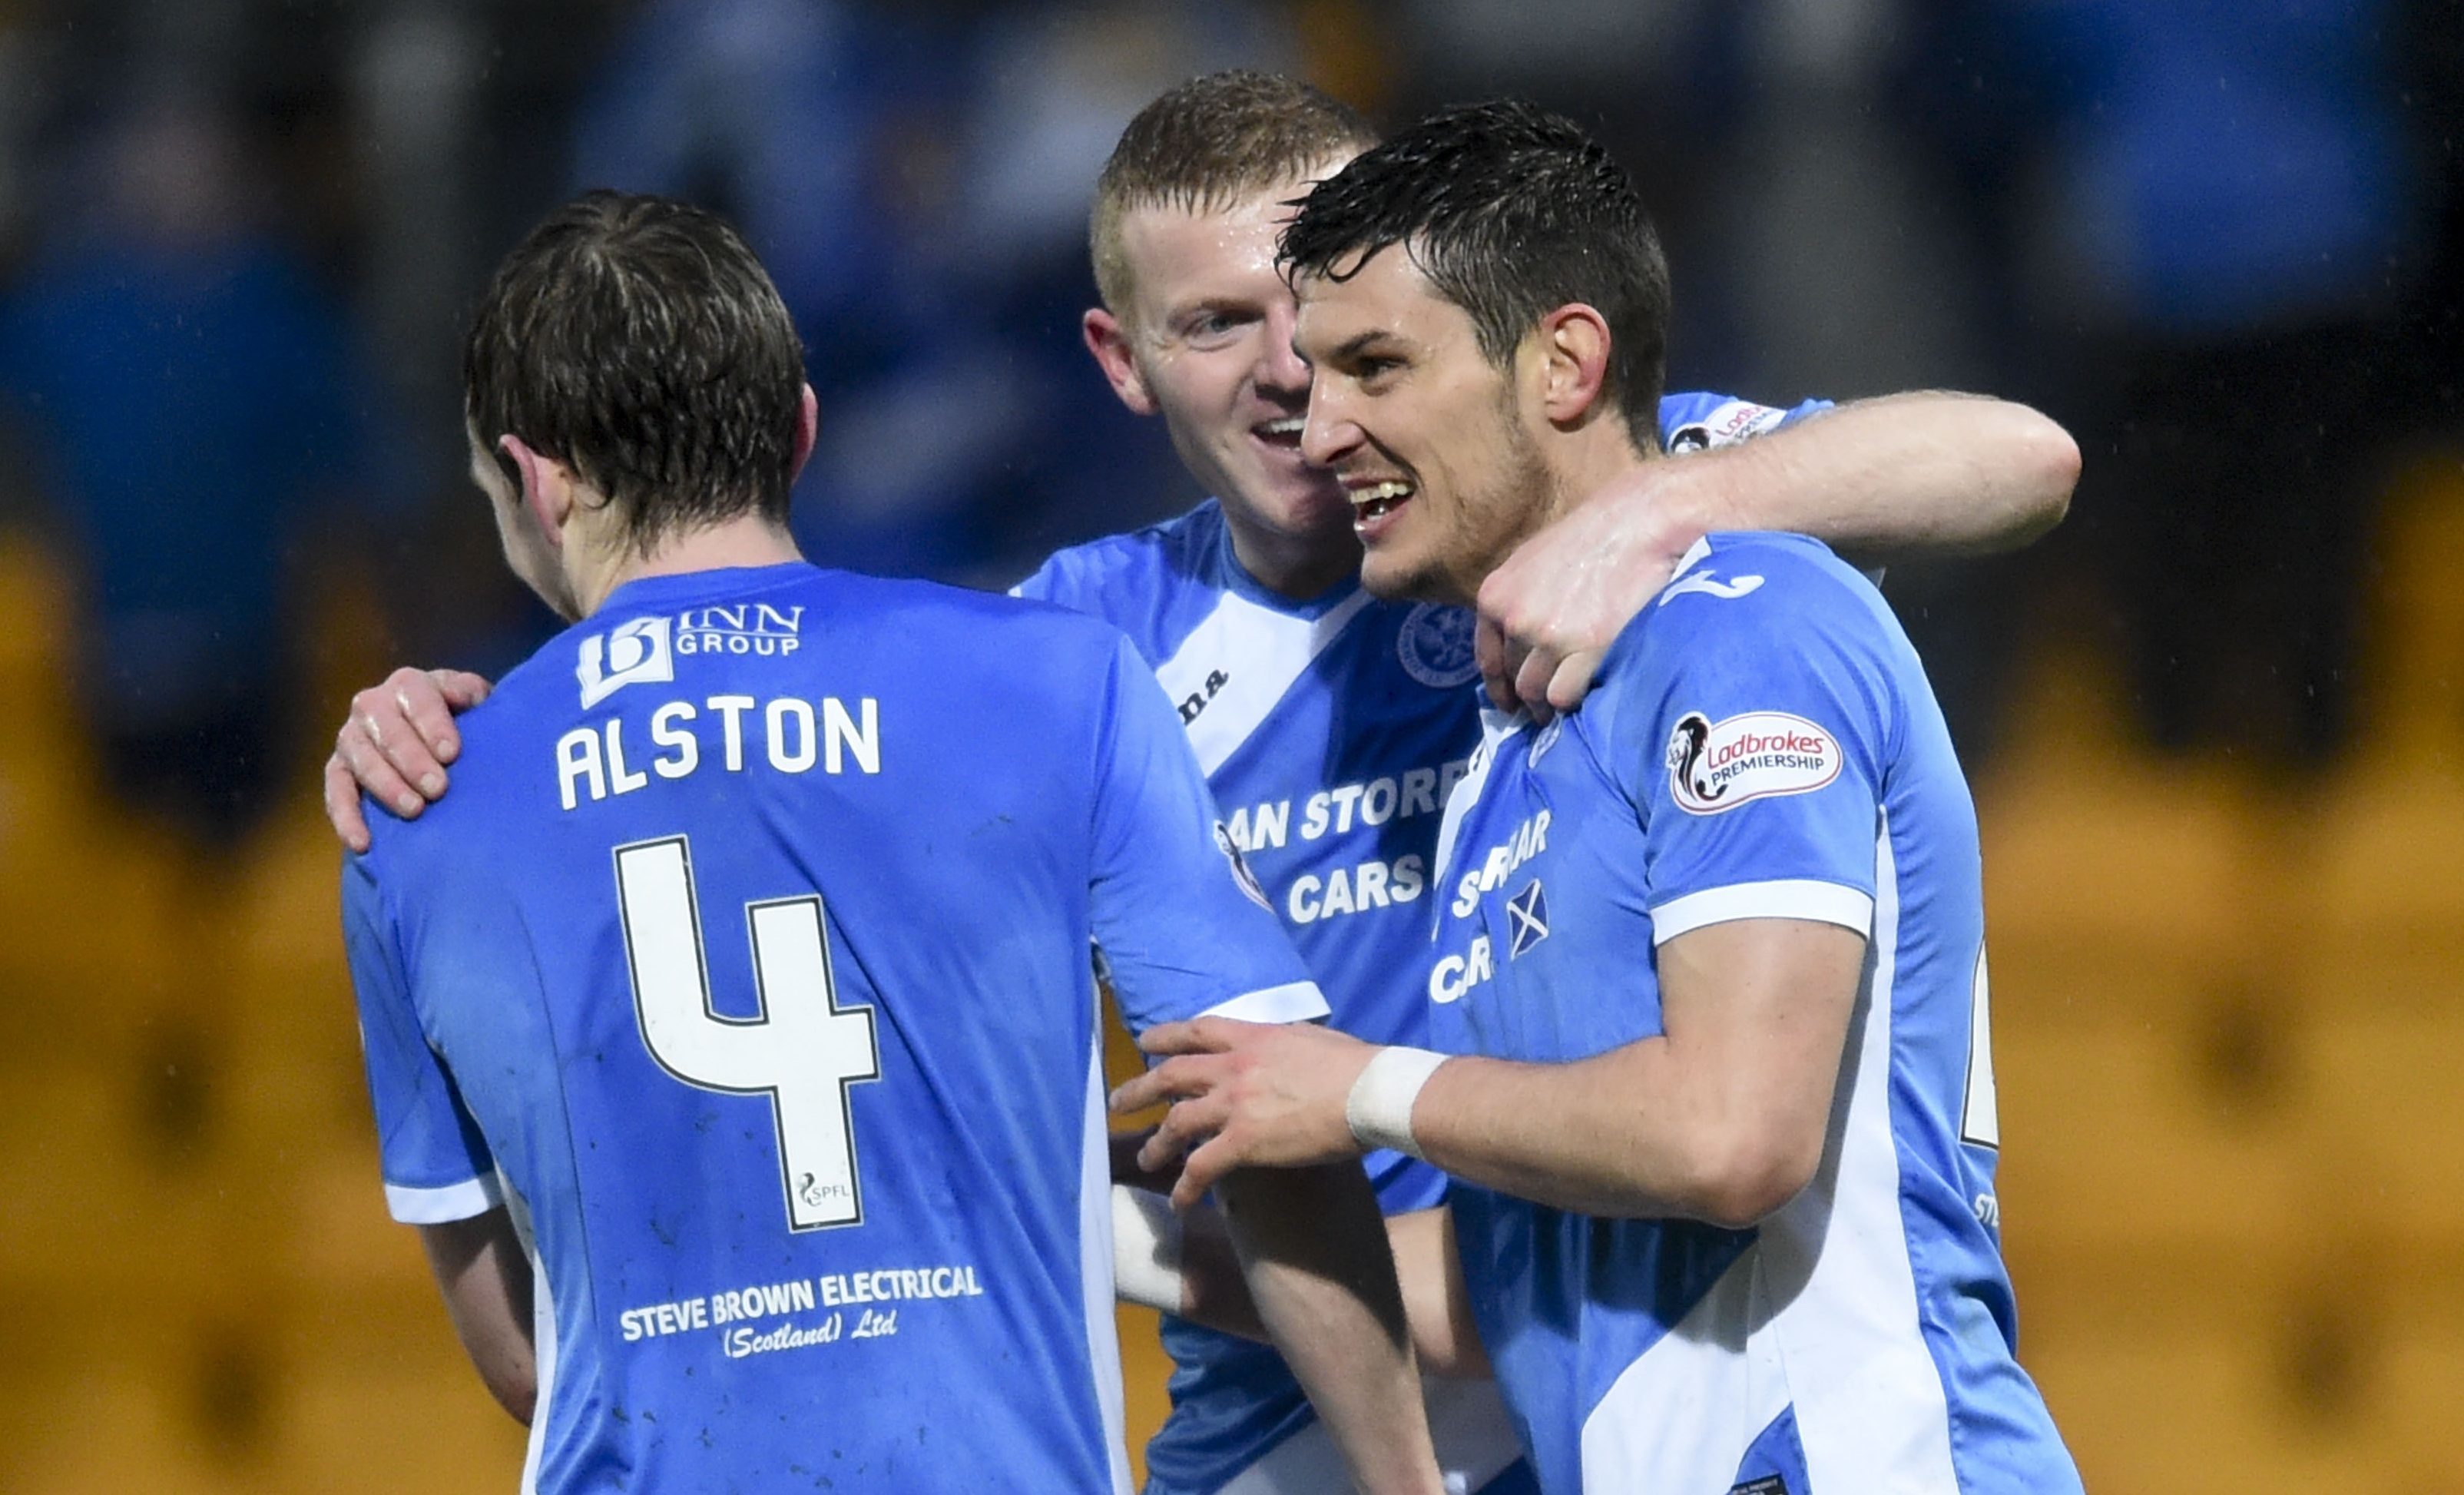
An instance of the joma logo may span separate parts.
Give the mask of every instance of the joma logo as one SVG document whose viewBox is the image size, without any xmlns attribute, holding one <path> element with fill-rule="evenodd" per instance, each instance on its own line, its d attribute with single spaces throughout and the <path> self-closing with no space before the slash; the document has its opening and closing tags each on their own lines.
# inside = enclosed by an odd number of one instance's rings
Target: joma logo
<svg viewBox="0 0 2464 1495">
<path fill-rule="evenodd" d="M 1177 707 L 1180 718 L 1185 726 L 1195 721 L 1228 682 L 1228 673 L 1221 670 L 1209 671 L 1200 690 L 1191 693 L 1181 699 Z"/>
</svg>

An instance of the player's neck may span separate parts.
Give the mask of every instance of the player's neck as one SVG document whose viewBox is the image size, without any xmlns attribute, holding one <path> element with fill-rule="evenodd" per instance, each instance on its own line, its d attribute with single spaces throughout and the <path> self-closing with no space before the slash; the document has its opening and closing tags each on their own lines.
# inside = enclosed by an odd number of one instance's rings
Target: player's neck
<svg viewBox="0 0 2464 1495">
<path fill-rule="evenodd" d="M 1553 522 L 1660 456 L 1657 449 L 1639 450 L 1619 419 L 1608 416 L 1586 423 L 1580 429 L 1558 436 L 1549 456 L 1552 489 L 1545 522 Z"/>
<path fill-rule="evenodd" d="M 584 554 L 569 557 L 566 563 L 569 582 L 584 616 L 596 611 L 615 590 L 633 580 L 721 569 L 766 566 L 803 559 L 789 532 L 758 516 L 748 515 L 671 537 L 647 554 L 617 548 L 588 547 Z"/>
<path fill-rule="evenodd" d="M 1225 518 L 1236 561 L 1248 576 L 1266 590 L 1295 602 L 1309 602 L 1358 573 L 1362 551 L 1352 530 L 1298 537 L 1275 533 L 1243 521 L 1226 506 Z"/>
</svg>

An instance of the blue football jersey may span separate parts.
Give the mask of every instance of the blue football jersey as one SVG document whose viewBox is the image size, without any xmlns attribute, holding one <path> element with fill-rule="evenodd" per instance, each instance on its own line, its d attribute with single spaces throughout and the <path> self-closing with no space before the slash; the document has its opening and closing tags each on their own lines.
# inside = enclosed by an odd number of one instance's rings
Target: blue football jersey
<svg viewBox="0 0 2464 1495">
<path fill-rule="evenodd" d="M 1317 598 L 1296 602 L 1264 588 L 1239 564 L 1220 506 L 1212 500 L 1169 522 L 1059 552 L 1016 590 L 1101 616 L 1126 631 L 1153 670 L 1185 726 L 1228 826 L 1332 1007 L 1337 1027 L 1381 1044 L 1425 1044 L 1430 867 L 1447 797 L 1481 737 L 1473 615 L 1460 608 L 1375 600 L 1350 579 Z M 1272 1349 L 1167 1318 L 1163 1341 L 1177 1362 L 1171 1417 L 1146 1452 L 1154 1495 L 1215 1495 L 1280 1447 L 1292 1471 L 1268 1484 L 1300 1489 L 1337 1464 L 1321 1433 L 1292 1446 L 1314 1418 L 1298 1384 Z M 1661 403 L 1661 441 L 1673 453 L 1730 445 L 1831 407 L 1818 400 L 1785 410 L 1716 394 L 1684 393 Z M 1435 1430 L 1449 1464 L 1477 1472 L 1512 1460 L 1511 1437 L 1503 1420 L 1464 1407 Z M 1444 1176 L 1402 1154 L 1378 1151 L 1366 1159 L 1383 1209 L 1393 1215 L 1441 1202 Z"/>
<path fill-rule="evenodd" d="M 1755 1229 L 1585 1217 L 1456 1181 L 1449 1191 L 1473 1312 L 1544 1488 L 1571 1492 L 2061 1491 L 2079 1484 L 2035 1389 L 2013 1359 L 2014 1311 L 1999 1251 L 1994 1166 L 1999 1142 L 1990 1052 L 1978 832 L 1970 799 L 1918 659 L 1878 592 L 1817 542 L 1794 536 L 1714 535 L 1615 644 L 1583 707 L 1545 728 L 1495 716 L 1448 816 L 1433 894 L 1441 925 L 1425 985 L 1434 1048 L 1546 1064 L 1581 1060 L 1661 1033 L 1656 947 L 1689 931 L 1745 917 L 1834 922 L 1867 935 L 1869 952 L 1822 1168 L 1805 1193 Z"/>
<path fill-rule="evenodd" d="M 374 816 L 374 847 L 345 867 L 343 910 L 390 1203 L 399 1220 L 437 1223 L 512 1205 L 535 1253 L 539 1389 L 524 1490 L 944 1489 L 1126 1489 L 1093 946 L 1133 1027 L 1213 1012 L 1277 1021 L 1323 1016 L 1325 1003 L 1219 826 L 1179 722 L 1118 631 L 1067 610 L 943 588 L 826 573 L 800 563 L 637 580 L 517 671 L 469 717 L 454 792 L 413 824 Z"/>
</svg>

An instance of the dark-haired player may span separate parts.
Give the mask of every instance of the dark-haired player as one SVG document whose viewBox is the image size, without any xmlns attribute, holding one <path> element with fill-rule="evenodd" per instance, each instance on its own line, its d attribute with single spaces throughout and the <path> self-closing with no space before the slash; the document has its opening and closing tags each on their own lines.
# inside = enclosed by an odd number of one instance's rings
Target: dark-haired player
<svg viewBox="0 0 2464 1495">
<path fill-rule="evenodd" d="M 1127 1490 L 1112 1302 L 1111 1213 L 1091 940 L 1133 1027 L 1205 1012 L 1287 1022 L 1323 1015 L 1323 998 L 1225 847 L 1178 721 L 1120 633 L 1082 614 L 994 596 L 818 571 L 798 559 L 784 518 L 815 419 L 795 331 L 765 273 L 718 219 L 663 200 L 597 193 L 552 213 L 506 259 L 481 303 L 465 350 L 472 465 L 517 573 L 575 627 L 545 645 L 468 718 L 455 796 L 415 824 L 384 820 L 344 873 L 344 920 L 393 1214 L 420 1226 L 458 1329 L 488 1384 L 532 1430 L 524 1490 Z M 1236 1180 L 1248 1275 L 1363 1488 L 1439 1488 L 1391 1265 L 1370 1191 L 1351 1160 L 1326 1170 Z"/>
<path fill-rule="evenodd" d="M 1290 347 L 1295 303 L 1273 260 L 1291 202 L 1375 140 L 1360 117 L 1303 83 L 1233 72 L 1194 79 L 1155 99 L 1126 129 L 1094 191 L 1089 247 L 1103 304 L 1086 314 L 1087 343 L 1125 404 L 1162 418 L 1178 454 L 1213 498 L 1178 520 L 1057 554 L 1021 590 L 1107 618 L 1129 632 L 1185 724 L 1227 823 L 1347 1030 L 1385 1043 L 1426 1043 L 1427 889 L 1443 795 L 1480 739 L 1472 619 L 1463 609 L 1383 602 L 1360 590 L 1353 506 L 1342 487 L 1298 450 L 1311 370 Z M 1529 671 L 1534 694 L 1570 660 L 1569 679 L 1639 603 L 1705 527 L 1728 522 L 1808 529 L 1870 550 L 2016 541 L 2051 523 L 2067 496 L 2075 454 L 2058 429 L 2028 409 L 1995 401 L 1923 393 L 1846 406 L 1813 420 L 1718 395 L 1676 395 L 1661 406 L 1658 437 L 1687 460 L 1640 468 L 1573 518 L 1603 525 L 1579 566 L 1555 573 L 1527 600 L 1533 619 L 1573 627 L 1535 632 Z M 1290 1374 L 1272 1351 L 1174 1321 L 1165 1339 L 1177 1363 L 1172 1416 L 1147 1451 L 1150 1487 L 1161 1495 L 1325 1488 L 1340 1462 Z M 329 774 L 339 829 L 360 836 L 356 771 L 384 802 L 411 810 L 446 781 L 431 747 L 451 742 L 451 723 L 436 682 L 408 671 L 358 700 Z M 1515 1441 L 1492 1395 L 1476 1386 L 1443 1388 L 1436 1430 L 1449 1471 L 1475 1486 L 1515 1458 Z M 1409 1157 L 1379 1152 L 1369 1162 L 1384 1208 L 1425 1227 L 1443 1178 Z M 458 693 L 485 683 L 449 675 Z"/>
<path fill-rule="evenodd" d="M 1146 1047 L 1175 1057 L 1122 1089 L 1124 1108 L 1177 1100 L 1143 1162 L 1187 1157 L 1176 1198 L 1191 1203 L 1225 1167 L 1308 1163 L 1396 1148 L 1447 1172 L 1457 1306 L 1476 1327 L 1544 1489 L 1568 1492 L 2061 1491 L 2079 1481 L 2035 1388 L 2013 1358 L 2012 1292 L 2000 1258 L 1977 824 L 1920 664 L 1878 592 L 1815 539 L 1725 531 L 1705 537 L 1607 653 L 1598 685 L 1577 711 L 1547 722 L 1494 713 L 1448 811 L 1430 882 L 1439 937 L 1419 962 L 1429 1044 L 1379 1047 L 1338 1032 L 1202 1021 L 1150 1032 Z M 1654 232 L 1624 172 L 1570 122 L 1510 102 L 1441 112 L 1362 156 L 1310 194 L 1282 242 L 1301 297 L 1297 342 L 1316 370 L 1304 450 L 1337 473 L 1357 508 L 1365 586 L 1381 596 L 1464 605 L 1526 537 L 1659 457 L 1652 436 L 1669 286 Z M 1437 1344 L 1434 1361 L 1477 1356 L 1469 1344 Z M 1450 1263 L 1424 1258 L 1404 1269 L 1441 1280 Z"/>
</svg>

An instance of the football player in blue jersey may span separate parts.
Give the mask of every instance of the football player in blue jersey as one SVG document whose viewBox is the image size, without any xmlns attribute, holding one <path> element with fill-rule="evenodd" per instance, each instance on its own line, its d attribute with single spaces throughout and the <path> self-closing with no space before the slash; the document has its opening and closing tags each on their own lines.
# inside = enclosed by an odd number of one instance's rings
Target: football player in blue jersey
<svg viewBox="0 0 2464 1495">
<path fill-rule="evenodd" d="M 1360 590 L 1353 508 L 1340 485 L 1298 451 L 1311 371 L 1289 344 L 1296 303 L 1275 265 L 1275 240 L 1294 200 L 1375 140 L 1365 123 L 1343 106 L 1289 79 L 1233 73 L 1196 79 L 1158 98 L 1127 128 L 1097 187 L 1089 238 L 1103 304 L 1085 317 L 1089 348 L 1130 407 L 1160 416 L 1193 476 L 1217 496 L 1178 520 L 1057 554 L 1021 590 L 1108 618 L 1130 632 L 1189 730 L 1227 824 L 1348 1030 L 1385 1043 L 1426 1043 L 1427 891 L 1443 798 L 1480 740 L 1472 616 L 1455 607 L 1384 603 Z M 1499 686 L 1573 693 L 1599 649 L 1705 528 L 1727 522 L 1809 530 L 1867 554 L 2020 543 L 2059 517 L 2077 461 L 2066 436 L 2033 411 L 1998 401 L 1925 393 L 1793 412 L 1705 394 L 1671 397 L 1659 409 L 1657 439 L 1687 461 L 1640 467 L 1529 547 L 1580 543 L 1579 564 L 1551 562 L 1548 584 L 1491 589 L 1513 646 L 1490 651 Z M 1335 1459 L 1295 1383 L 1271 1352 L 1175 1324 L 1174 1414 L 1148 1451 L 1151 1487 L 1162 1493 L 1326 1488 Z M 455 741 L 450 710 L 486 693 L 474 676 L 405 671 L 357 698 L 329 768 L 329 805 L 346 841 L 363 837 L 357 784 L 407 814 L 443 790 Z M 1515 1441 L 1491 1394 L 1443 1387 L 1440 1451 L 1472 1486 L 1514 1459 Z M 1370 1160 L 1382 1204 L 1411 1230 L 1435 1229 L 1443 1179 L 1412 1158 L 1382 1152 Z"/>
<path fill-rule="evenodd" d="M 1996 1147 L 1976 818 L 1918 660 L 1873 585 L 1815 539 L 1719 531 L 1696 542 L 1667 587 L 1615 639 L 1580 709 L 1547 721 L 1494 712 L 1448 811 L 1429 882 L 1438 938 L 1419 963 L 1429 1044 L 1381 1046 L 1337 1032 L 1203 1021 L 1151 1031 L 1145 1046 L 1169 1058 L 1119 1092 L 1122 1108 L 1175 1102 L 1141 1162 L 1182 1165 L 1175 1200 L 1191 1205 L 1224 1167 L 1310 1162 L 1391 1148 L 1446 1170 L 1453 1261 L 1405 1260 L 1452 1303 L 1419 1327 L 1436 1360 L 1493 1367 L 1543 1489 L 1567 1492 L 2076 1491 L 2079 1478 L 2035 1389 L 2014 1360 L 2013 1299 L 1998 1249 Z M 1625 173 L 1575 126 L 1527 104 L 1445 110 L 1359 158 L 1310 194 L 1282 240 L 1301 297 L 1296 341 L 1316 370 L 1304 451 L 1337 472 L 1354 506 L 1366 585 L 1381 595 L 1466 605 L 1526 536 L 1654 460 L 1667 277 L 1650 223 Z"/>
<path fill-rule="evenodd" d="M 656 199 L 594 192 L 551 214 L 505 260 L 478 307 L 464 357 L 472 463 L 514 570 L 574 627 L 509 674 L 468 720 L 454 797 L 414 824 L 384 818 L 343 874 L 344 921 L 391 1212 L 420 1229 L 457 1329 L 491 1390 L 532 1428 L 522 1489 L 1129 1489 L 1113 1308 L 1111 1213 L 1092 944 L 1133 1028 L 1209 1013 L 1289 1022 L 1324 1016 L 1325 1002 L 1218 824 L 1181 726 L 1123 635 L 1083 613 L 991 595 L 815 570 L 796 555 L 785 510 L 816 422 L 794 327 L 760 265 L 717 218 Z M 1428 1495 L 1441 1487 L 1379 1214 L 1354 1161 L 1235 1180 L 1245 1275 L 1361 1486 Z"/>
</svg>

